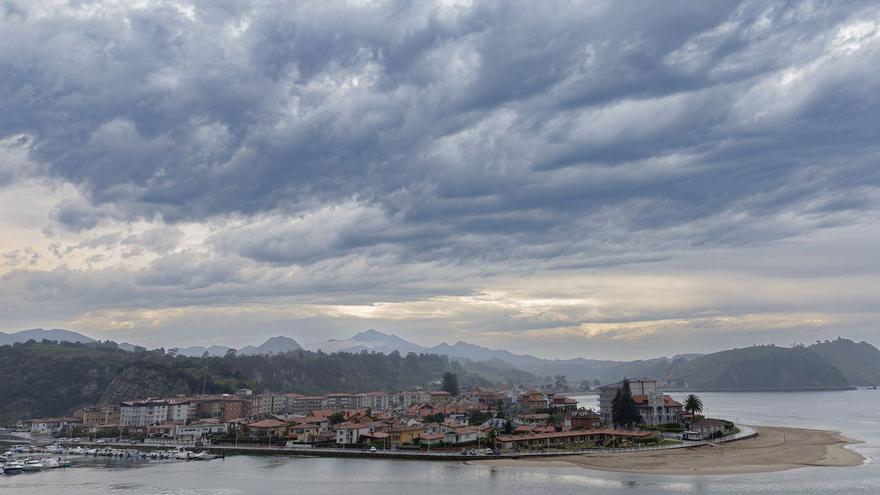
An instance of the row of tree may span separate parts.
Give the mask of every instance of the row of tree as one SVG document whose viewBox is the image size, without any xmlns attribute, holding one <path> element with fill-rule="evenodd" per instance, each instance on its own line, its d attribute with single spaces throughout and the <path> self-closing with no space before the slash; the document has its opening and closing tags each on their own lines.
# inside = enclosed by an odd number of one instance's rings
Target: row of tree
<svg viewBox="0 0 880 495">
<path fill-rule="evenodd" d="M 337 391 L 357 392 L 406 390 L 442 382 L 444 389 L 457 396 L 460 384 L 471 386 L 491 386 L 495 384 L 466 371 L 462 364 L 445 356 L 426 354 L 339 353 L 335 354 L 295 351 L 279 355 L 236 356 L 231 354 L 221 357 L 188 357 L 167 355 L 163 350 L 130 352 L 100 344 L 31 342 L 0 346 L 0 381 L 3 385 L 4 399 L 0 404 L 0 424 L 20 419 L 68 415 L 76 407 L 101 403 L 108 404 L 147 397 L 205 393 L 231 393 L 240 388 L 248 388 L 258 392 L 297 392 L 311 395 Z"/>
</svg>

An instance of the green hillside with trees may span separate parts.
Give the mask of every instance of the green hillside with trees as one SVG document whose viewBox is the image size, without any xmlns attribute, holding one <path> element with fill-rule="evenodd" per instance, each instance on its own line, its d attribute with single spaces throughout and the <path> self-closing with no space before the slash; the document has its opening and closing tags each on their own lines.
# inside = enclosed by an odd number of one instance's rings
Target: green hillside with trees
<svg viewBox="0 0 880 495">
<path fill-rule="evenodd" d="M 602 383 L 612 383 L 627 377 L 649 377 L 666 381 L 671 387 L 710 390 L 800 390 L 837 388 L 880 384 L 880 350 L 867 343 L 838 338 L 833 341 L 821 341 L 809 346 L 799 344 L 786 347 L 767 345 L 746 347 L 702 355 L 691 355 L 675 359 L 661 358 L 641 361 L 621 362 L 604 371 L 601 377 Z"/>
<path fill-rule="evenodd" d="M 880 350 L 865 342 L 856 342 L 846 339 L 838 338 L 832 341 L 822 341 L 809 346 L 808 349 L 823 357 L 827 361 L 840 370 L 850 385 L 869 386 L 880 385 Z"/>
<path fill-rule="evenodd" d="M 487 386 L 498 384 L 485 379 L 485 370 L 481 368 L 472 374 L 463 364 L 443 356 L 427 354 L 344 353 L 326 354 L 320 352 L 296 351 L 278 355 L 236 356 L 233 351 L 222 357 L 187 357 L 167 355 L 163 349 L 135 352 L 120 351 L 114 343 L 84 344 L 29 341 L 0 347 L 0 383 L 4 384 L 5 399 L 0 405 L 0 423 L 25 418 L 65 415 L 77 406 L 159 396 L 196 393 L 230 393 L 239 388 L 250 388 L 258 392 L 292 392 L 315 394 L 336 391 L 356 392 L 405 390 L 420 386 L 439 386 L 445 372 L 456 373 L 460 386 L 477 385 Z"/>
<path fill-rule="evenodd" d="M 819 355 L 803 347 L 786 348 L 769 345 L 723 351 L 688 360 L 681 359 L 672 362 L 664 377 L 670 385 L 693 388 L 742 390 L 757 389 L 808 389 L 843 387 L 850 385 L 840 370 Z"/>
</svg>

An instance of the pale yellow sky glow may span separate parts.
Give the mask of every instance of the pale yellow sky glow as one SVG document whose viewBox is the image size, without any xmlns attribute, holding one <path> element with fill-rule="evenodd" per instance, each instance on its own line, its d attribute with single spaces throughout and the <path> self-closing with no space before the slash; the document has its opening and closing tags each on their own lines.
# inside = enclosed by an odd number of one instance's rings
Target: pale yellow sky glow
<svg viewBox="0 0 880 495">
<path fill-rule="evenodd" d="M 125 308 L 90 311 L 56 323 L 63 326 L 89 329 L 103 338 L 158 338 L 173 329 L 216 327 L 238 334 L 234 341 L 249 342 L 251 333 L 263 327 L 282 328 L 289 322 L 329 321 L 341 328 L 360 329 L 374 327 L 393 329 L 422 345 L 434 345 L 443 341 L 463 340 L 489 346 L 502 344 L 525 352 L 536 343 L 545 346 L 557 341 L 587 347 L 596 342 L 637 343 L 656 339 L 673 340 L 687 346 L 688 339 L 757 335 L 770 339 L 787 339 L 800 333 L 822 335 L 861 320 L 866 316 L 812 311 L 792 312 L 780 308 L 808 307 L 826 299 L 825 309 L 833 309 L 830 299 L 847 300 L 854 304 L 869 305 L 874 296 L 865 290 L 878 282 L 872 277 L 824 278 L 821 284 L 804 284 L 801 279 L 787 280 L 730 274 L 636 275 L 614 271 L 603 274 L 555 274 L 516 279 L 485 280 L 486 288 L 472 295 L 439 297 L 364 304 L 313 304 L 307 298 L 289 298 L 279 295 L 240 305 L 215 304 L 164 308 Z M 295 328 L 288 331 L 307 344 L 318 345 L 327 335 L 321 332 L 298 332 Z M 781 309 L 759 313 L 745 313 L 733 308 L 771 304 Z M 223 333 L 206 341 L 214 343 L 231 343 L 228 336 Z M 579 351 L 561 351 L 566 356 L 577 356 Z M 342 329 L 331 337 L 347 337 Z"/>
</svg>

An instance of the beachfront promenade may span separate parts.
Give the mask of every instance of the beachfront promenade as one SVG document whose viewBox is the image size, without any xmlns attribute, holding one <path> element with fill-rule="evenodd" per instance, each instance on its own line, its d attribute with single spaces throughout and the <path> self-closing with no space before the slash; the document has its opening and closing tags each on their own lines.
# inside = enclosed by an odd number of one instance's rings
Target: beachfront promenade
<svg viewBox="0 0 880 495">
<path fill-rule="evenodd" d="M 60 442 L 63 444 L 94 448 L 111 448 L 163 450 L 181 448 L 192 450 L 206 451 L 221 455 L 274 455 L 320 457 L 385 458 L 423 460 L 477 460 L 572 456 L 597 456 L 635 452 L 643 452 L 689 448 L 740 440 L 757 436 L 756 428 L 747 426 L 739 426 L 739 431 L 735 434 L 717 439 L 698 441 L 684 441 L 678 444 L 654 446 L 638 446 L 622 448 L 561 449 L 551 449 L 503 452 L 499 454 L 465 455 L 458 451 L 442 451 L 394 449 L 378 449 L 374 451 L 358 448 L 288 447 L 251 445 L 217 444 L 199 446 L 176 443 L 103 443 L 89 444 Z"/>
</svg>

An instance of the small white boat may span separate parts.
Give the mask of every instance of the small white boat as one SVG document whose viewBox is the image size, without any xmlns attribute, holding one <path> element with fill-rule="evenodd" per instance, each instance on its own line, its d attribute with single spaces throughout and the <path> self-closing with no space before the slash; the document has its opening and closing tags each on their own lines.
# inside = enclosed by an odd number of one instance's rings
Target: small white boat
<svg viewBox="0 0 880 495">
<path fill-rule="evenodd" d="M 24 471 L 36 471 L 43 470 L 44 466 L 41 460 L 37 459 L 30 459 L 24 462 Z"/>
<path fill-rule="evenodd" d="M 4 466 L 4 474 L 14 474 L 19 473 L 23 471 L 25 466 L 25 462 L 20 461 L 9 460 Z"/>
<path fill-rule="evenodd" d="M 218 455 L 212 454 L 206 451 L 202 451 L 202 452 L 191 454 L 189 458 L 191 460 L 210 460 L 215 459 L 219 457 Z"/>
<path fill-rule="evenodd" d="M 58 457 L 56 458 L 43 458 L 42 462 L 45 468 L 53 468 L 70 467 L 70 460 L 65 458 Z"/>
</svg>

